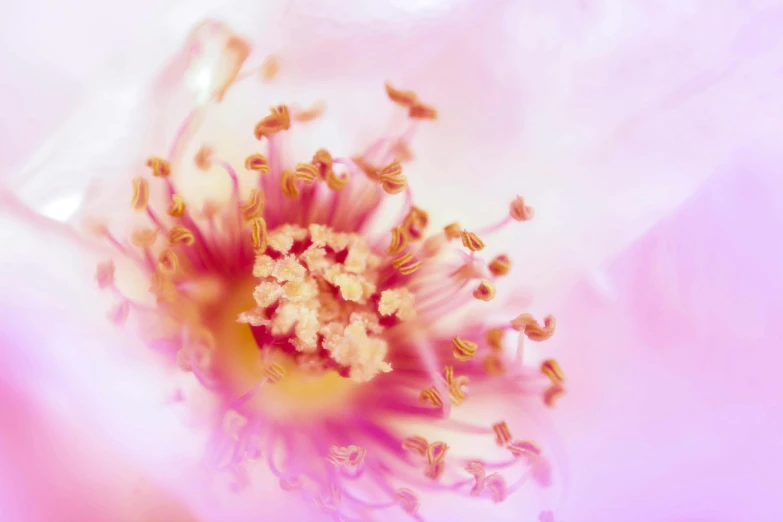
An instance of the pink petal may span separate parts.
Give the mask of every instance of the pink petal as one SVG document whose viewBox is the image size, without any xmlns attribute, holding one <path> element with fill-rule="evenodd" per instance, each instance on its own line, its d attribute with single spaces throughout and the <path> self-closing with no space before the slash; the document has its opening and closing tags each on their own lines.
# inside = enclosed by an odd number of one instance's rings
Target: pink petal
<svg viewBox="0 0 783 522">
<path fill-rule="evenodd" d="M 780 189 L 779 154 L 776 160 L 755 158 L 710 182 L 688 206 L 617 261 L 608 272 L 618 291 L 615 303 L 601 298 L 584 284 L 572 297 L 569 313 L 560 316 L 562 365 L 568 377 L 569 394 L 561 401 L 560 420 L 569 458 L 571 489 L 563 519 L 615 521 L 704 520 L 723 522 L 738 520 L 776 521 L 783 515 L 776 488 L 778 471 L 783 463 L 783 448 L 778 439 L 783 423 L 779 369 L 781 363 L 779 314 L 783 284 L 780 274 L 783 253 L 775 240 L 782 216 L 773 195 Z"/>
</svg>

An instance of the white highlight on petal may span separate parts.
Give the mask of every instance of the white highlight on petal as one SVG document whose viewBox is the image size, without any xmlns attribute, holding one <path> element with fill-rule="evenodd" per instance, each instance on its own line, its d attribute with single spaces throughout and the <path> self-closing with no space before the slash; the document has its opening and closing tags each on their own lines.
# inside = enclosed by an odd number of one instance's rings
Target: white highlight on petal
<svg viewBox="0 0 783 522">
<path fill-rule="evenodd" d="M 40 213 L 49 218 L 57 221 L 64 222 L 68 221 L 76 212 L 83 202 L 84 196 L 81 192 L 70 192 L 55 198 L 46 204 L 40 209 Z"/>
</svg>

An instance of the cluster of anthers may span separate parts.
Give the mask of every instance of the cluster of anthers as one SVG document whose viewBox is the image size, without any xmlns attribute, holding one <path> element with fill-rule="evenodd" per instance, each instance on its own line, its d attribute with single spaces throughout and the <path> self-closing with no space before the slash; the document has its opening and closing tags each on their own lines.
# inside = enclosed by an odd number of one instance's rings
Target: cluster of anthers
<svg viewBox="0 0 783 522">
<path fill-rule="evenodd" d="M 563 391 L 564 374 L 553 359 L 532 370 L 503 345 L 508 333 L 518 332 L 520 341 L 544 341 L 553 335 L 556 321 L 549 315 L 541 322 L 525 313 L 504 324 L 487 324 L 480 318 L 451 326 L 449 336 L 438 332 L 449 316 L 476 301 L 493 301 L 497 281 L 511 271 L 511 259 L 504 254 L 483 262 L 484 240 L 509 223 L 532 220 L 534 211 L 518 196 L 511 202 L 509 212 L 499 223 L 480 230 L 466 230 L 457 223 L 429 233 L 427 212 L 414 205 L 402 165 L 412 159 L 408 142 L 413 128 L 438 114 L 413 93 L 385 85 L 389 99 L 406 111 L 409 128 L 400 136 L 382 137 L 360 154 L 337 156 L 326 150 L 315 150 L 307 161 L 284 166 L 278 136 L 320 115 L 298 114 L 286 105 L 276 106 L 251 129 L 261 144 L 245 158 L 242 172 L 204 143 L 189 143 L 192 117 L 184 122 L 167 157 L 150 157 L 147 164 L 166 204 L 155 204 L 150 178 L 135 177 L 130 207 L 149 222 L 122 241 L 100 226 L 99 233 L 148 278 L 151 298 L 148 302 L 123 289 L 112 260 L 98 265 L 97 284 L 115 293 L 118 303 L 110 317 L 118 323 L 136 322 L 151 347 L 167 355 L 178 371 L 188 372 L 220 400 L 223 421 L 214 429 L 205 459 L 210 468 L 228 472 L 237 491 L 251 487 L 246 467 L 262 461 L 278 478 L 282 489 L 298 493 L 337 520 L 369 520 L 388 509 L 398 509 L 419 521 L 423 492 L 439 490 L 501 502 L 530 479 L 545 487 L 551 481 L 549 460 L 535 442 L 514 438 L 505 421 L 487 427 L 454 419 L 452 411 L 471 399 L 471 394 L 537 394 L 550 407 Z M 231 179 L 233 191 L 228 201 L 194 210 L 178 192 L 175 173 L 189 160 L 211 175 L 221 171 Z M 448 435 L 476 437 L 470 448 L 501 448 L 508 458 L 494 462 L 456 454 Z M 402 194 L 400 215 L 378 234 L 371 225 L 382 197 Z M 425 438 L 426 431 L 405 433 L 414 422 L 440 431 L 439 441 Z M 233 83 L 261 78 L 257 70 L 237 75 Z M 249 187 L 242 182 L 249 175 L 256 176 Z"/>
</svg>

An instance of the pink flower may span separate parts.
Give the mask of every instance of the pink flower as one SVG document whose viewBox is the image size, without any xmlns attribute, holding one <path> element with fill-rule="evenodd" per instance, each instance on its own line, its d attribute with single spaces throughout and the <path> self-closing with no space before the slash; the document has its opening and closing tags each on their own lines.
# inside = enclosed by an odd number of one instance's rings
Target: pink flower
<svg viewBox="0 0 783 522">
<path fill-rule="evenodd" d="M 674 11 L 641 35 L 634 24 L 612 18 L 609 6 L 535 10 L 515 4 L 448 3 L 420 13 L 403 3 L 318 13 L 313 5 L 253 7 L 242 2 L 214 12 L 198 7 L 163 14 L 141 51 L 121 60 L 68 128 L 12 185 L 20 198 L 61 225 L 25 209 L 13 194 L 3 195 L 8 275 L 6 365 L 25 377 L 19 387 L 44 411 L 55 411 L 105 441 L 108 453 L 170 494 L 198 519 L 229 520 L 310 518 L 443 520 L 468 517 L 560 519 L 550 511 L 568 485 L 567 461 L 546 417 L 570 382 L 545 345 L 555 332 L 552 296 L 641 234 L 758 136 L 758 110 L 737 114 L 728 129 L 712 110 L 725 107 L 733 75 L 722 68 L 724 55 L 741 52 L 748 29 L 733 10 L 713 11 L 707 23 Z M 674 21 L 692 25 L 695 38 L 731 20 L 730 36 L 703 43 L 704 73 L 657 50 Z M 762 75 L 766 61 L 744 65 L 743 74 Z"/>
</svg>

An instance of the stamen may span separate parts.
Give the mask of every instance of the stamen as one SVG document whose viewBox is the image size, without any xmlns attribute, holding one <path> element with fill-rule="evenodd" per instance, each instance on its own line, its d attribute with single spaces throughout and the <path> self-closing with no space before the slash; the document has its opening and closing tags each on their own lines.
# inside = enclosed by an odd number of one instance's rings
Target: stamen
<svg viewBox="0 0 783 522">
<path fill-rule="evenodd" d="M 325 104 L 321 100 L 313 104 L 309 109 L 297 109 L 295 108 L 293 116 L 295 121 L 303 123 L 312 121 L 322 116 L 325 110 Z"/>
<path fill-rule="evenodd" d="M 437 389 L 433 386 L 422 391 L 419 398 L 421 402 L 428 402 L 434 406 L 439 408 L 443 406 L 443 402 Z"/>
<path fill-rule="evenodd" d="M 475 233 L 464 230 L 461 233 L 461 237 L 463 246 L 474 252 L 483 250 L 485 246 L 484 242 Z"/>
<path fill-rule="evenodd" d="M 383 190 L 391 195 L 403 192 L 407 187 L 407 179 L 402 173 L 401 163 L 397 160 L 394 160 L 394 162 L 380 170 L 378 174 L 378 178 L 382 185 Z"/>
<path fill-rule="evenodd" d="M 264 376 L 268 379 L 271 384 L 275 384 L 282 380 L 285 375 L 285 371 L 282 366 L 276 363 L 271 363 L 263 367 L 263 372 Z"/>
<path fill-rule="evenodd" d="M 261 154 L 252 154 L 246 158 L 244 165 L 246 169 L 258 172 L 262 174 L 268 174 L 270 169 L 269 168 L 269 163 L 266 157 Z"/>
<path fill-rule="evenodd" d="M 421 261 L 414 260 L 412 253 L 409 252 L 405 254 L 392 261 L 392 265 L 400 274 L 404 275 L 408 275 L 414 272 L 419 269 L 421 265 Z"/>
<path fill-rule="evenodd" d="M 510 431 L 506 422 L 502 421 L 497 423 L 492 426 L 494 432 L 496 436 L 496 443 L 501 446 L 504 446 L 511 442 L 512 438 Z"/>
<path fill-rule="evenodd" d="M 385 87 L 388 97 L 394 102 L 407 108 L 417 104 L 417 96 L 415 92 L 398 90 L 391 86 L 390 82 L 386 82 Z"/>
<path fill-rule="evenodd" d="M 456 221 L 444 227 L 444 232 L 448 240 L 456 239 L 461 237 L 463 228 Z"/>
<path fill-rule="evenodd" d="M 388 254 L 395 255 L 401 252 L 407 245 L 407 235 L 402 227 L 395 227 L 391 229 L 392 236 L 390 244 L 386 251 Z"/>
<path fill-rule="evenodd" d="M 259 140 L 290 128 L 290 117 L 288 108 L 285 104 L 270 108 L 271 113 L 260 121 L 256 126 L 254 131 L 255 137 Z"/>
<path fill-rule="evenodd" d="M 141 177 L 135 177 L 132 181 L 132 188 L 131 209 L 138 211 L 146 211 L 149 198 L 149 186 L 147 180 Z"/>
<path fill-rule="evenodd" d="M 485 486 L 491 493 L 493 502 L 498 503 L 504 501 L 507 496 L 507 489 L 505 480 L 501 475 L 494 473 L 487 476 L 485 480 Z"/>
<path fill-rule="evenodd" d="M 474 486 L 471 490 L 471 496 L 479 496 L 483 489 L 486 476 L 486 472 L 483 463 L 476 461 L 471 461 L 465 466 L 465 470 L 475 478 L 475 482 Z"/>
<path fill-rule="evenodd" d="M 516 457 L 537 457 L 541 455 L 541 449 L 534 443 L 529 441 L 517 440 L 508 444 L 507 449 Z"/>
<path fill-rule="evenodd" d="M 506 370 L 504 365 L 502 361 L 496 354 L 491 354 L 486 356 L 484 360 L 484 368 L 487 373 L 494 376 L 500 376 L 505 374 Z"/>
<path fill-rule="evenodd" d="M 260 68 L 261 75 L 263 79 L 267 82 L 273 80 L 278 73 L 280 68 L 279 60 L 274 56 L 270 56 L 265 59 Z"/>
<path fill-rule="evenodd" d="M 253 244 L 256 254 L 262 254 L 266 251 L 268 242 L 267 233 L 267 228 L 265 219 L 261 217 L 251 220 L 252 236 Z"/>
<path fill-rule="evenodd" d="M 168 235 L 168 240 L 171 245 L 174 245 L 178 243 L 182 243 L 188 246 L 193 245 L 195 241 L 195 237 L 193 233 L 187 228 L 180 225 L 176 225 L 170 229 Z"/>
<path fill-rule="evenodd" d="M 248 201 L 240 205 L 240 210 L 246 221 L 251 221 L 262 216 L 264 209 L 264 193 L 258 189 L 252 189 Z"/>
<path fill-rule="evenodd" d="M 415 452 L 422 456 L 425 456 L 429 445 L 428 441 L 424 438 L 419 436 L 413 436 L 407 438 L 403 440 L 402 445 L 403 450 L 410 450 Z"/>
<path fill-rule="evenodd" d="M 427 119 L 432 120 L 437 119 L 437 111 L 432 107 L 421 103 L 417 103 L 409 108 L 409 117 L 413 119 Z"/>
<path fill-rule="evenodd" d="M 538 342 L 544 341 L 552 337 L 554 333 L 556 324 L 554 316 L 548 314 L 544 319 L 543 327 L 535 319 L 530 313 L 525 313 L 520 315 L 511 322 L 512 327 L 517 331 L 523 332 L 531 341 Z"/>
<path fill-rule="evenodd" d="M 396 491 L 396 498 L 403 510 L 410 514 L 414 514 L 417 512 L 419 505 L 418 499 L 414 492 L 406 488 L 401 488 Z"/>
<path fill-rule="evenodd" d="M 131 234 L 131 242 L 135 247 L 144 249 L 149 248 L 154 244 L 160 231 L 158 228 L 145 228 L 134 230 Z"/>
<path fill-rule="evenodd" d="M 524 199 L 518 195 L 510 204 L 510 216 L 515 220 L 520 222 L 532 220 L 535 213 L 532 207 L 525 205 Z"/>
<path fill-rule="evenodd" d="M 490 271 L 493 275 L 497 277 L 507 275 L 510 270 L 511 266 L 511 262 L 508 256 L 503 254 L 497 256 L 489 263 L 488 267 Z"/>
<path fill-rule="evenodd" d="M 478 348 L 476 343 L 456 337 L 452 338 L 453 346 L 453 354 L 456 359 L 462 361 L 468 361 L 474 357 Z"/>
<path fill-rule="evenodd" d="M 179 268 L 179 264 L 178 259 L 176 255 L 173 251 L 167 249 L 167 250 L 162 251 L 160 255 L 159 255 L 157 267 L 163 273 L 168 274 L 172 274 L 176 272 Z"/>
<path fill-rule="evenodd" d="M 556 384 L 552 384 L 545 392 L 543 398 L 545 405 L 549 407 L 553 407 L 556 401 L 560 399 L 565 392 L 562 386 Z"/>
<path fill-rule="evenodd" d="M 470 379 L 466 376 L 455 376 L 454 373 L 453 367 L 447 365 L 444 369 L 445 380 L 447 382 L 449 394 L 449 399 L 451 403 L 457 406 L 463 403 L 466 397 L 463 388 L 469 385 Z"/>
<path fill-rule="evenodd" d="M 168 177 L 171 173 L 171 168 L 170 163 L 166 160 L 159 157 L 153 156 L 147 159 L 146 165 L 151 168 L 152 172 L 155 177 Z"/>
<path fill-rule="evenodd" d="M 559 385 L 563 383 L 565 379 L 564 375 L 558 363 L 553 359 L 548 359 L 543 361 L 541 365 L 541 372 L 549 378 L 553 385 Z"/>
<path fill-rule="evenodd" d="M 183 216 L 185 212 L 186 208 L 186 202 L 179 194 L 175 194 L 171 196 L 172 202 L 168 210 L 168 213 L 171 217 L 178 218 Z"/>
<path fill-rule="evenodd" d="M 203 145 L 196 154 L 194 158 L 195 165 L 201 170 L 206 171 L 211 167 L 212 161 L 213 152 L 211 148 L 206 145 Z"/>
<path fill-rule="evenodd" d="M 342 447 L 332 446 L 329 451 L 329 455 L 325 458 L 329 461 L 337 466 L 341 466 L 350 465 L 355 467 L 360 465 L 365 457 L 366 449 L 353 445 L 346 447 Z"/>
<path fill-rule="evenodd" d="M 427 468 L 424 475 L 433 480 L 438 480 L 445 469 L 445 455 L 449 448 L 448 444 L 438 441 L 430 444 L 427 450 L 426 456 L 427 460 Z"/>
<path fill-rule="evenodd" d="M 404 219 L 403 225 L 412 239 L 420 239 L 424 234 L 427 225 L 429 221 L 428 214 L 423 210 L 417 207 L 413 206 Z"/>
<path fill-rule="evenodd" d="M 496 351 L 502 351 L 502 342 L 504 334 L 504 330 L 501 328 L 492 328 L 487 331 L 486 336 L 487 343 Z"/>
<path fill-rule="evenodd" d="M 488 280 L 484 279 L 480 283 L 478 287 L 474 290 L 473 295 L 476 298 L 483 301 L 490 301 L 494 298 L 495 294 L 495 288 L 493 284 Z"/>
</svg>

